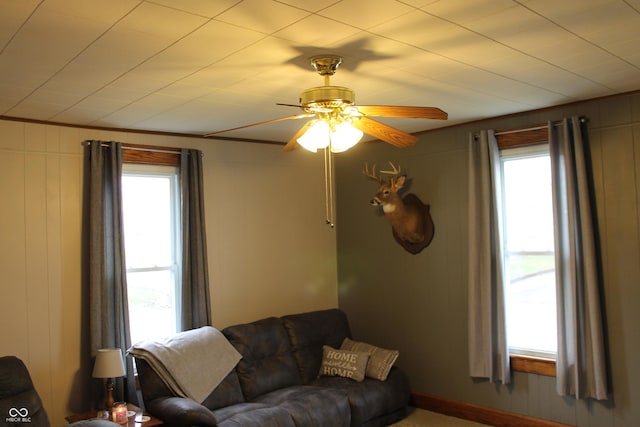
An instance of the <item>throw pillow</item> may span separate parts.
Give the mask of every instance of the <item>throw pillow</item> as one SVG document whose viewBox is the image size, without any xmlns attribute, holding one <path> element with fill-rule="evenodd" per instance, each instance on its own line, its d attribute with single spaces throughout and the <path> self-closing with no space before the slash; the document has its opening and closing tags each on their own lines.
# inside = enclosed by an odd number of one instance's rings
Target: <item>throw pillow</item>
<svg viewBox="0 0 640 427">
<path fill-rule="evenodd" d="M 360 352 L 365 352 L 370 354 L 370 358 L 366 370 L 366 376 L 383 381 L 385 381 L 391 368 L 397 359 L 400 351 L 394 350 L 390 350 L 378 347 L 366 343 L 349 340 L 349 338 L 345 338 L 341 346 L 341 349 Z"/>
<path fill-rule="evenodd" d="M 359 382 L 364 380 L 367 363 L 369 358 L 369 354 L 364 352 L 357 352 L 345 350 L 335 349 L 324 344 L 323 349 L 323 357 L 319 374 L 321 376 L 339 376 L 349 378 Z"/>
</svg>

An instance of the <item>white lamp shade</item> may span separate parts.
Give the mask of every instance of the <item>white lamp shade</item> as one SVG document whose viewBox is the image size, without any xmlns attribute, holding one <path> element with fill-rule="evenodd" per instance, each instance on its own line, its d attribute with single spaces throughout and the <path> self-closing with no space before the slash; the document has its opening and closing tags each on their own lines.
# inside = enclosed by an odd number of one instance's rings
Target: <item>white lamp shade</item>
<svg viewBox="0 0 640 427">
<path fill-rule="evenodd" d="M 319 120 L 314 122 L 304 134 L 296 140 L 304 148 L 315 153 L 319 149 L 326 148 L 329 144 L 329 135 L 330 127 L 328 123 L 322 120 Z"/>
<path fill-rule="evenodd" d="M 92 376 L 96 378 L 113 378 L 125 376 L 125 369 L 122 357 L 121 349 L 99 349 L 97 352 Z"/>
<path fill-rule="evenodd" d="M 335 126 L 335 130 L 331 132 L 331 151 L 335 153 L 343 152 L 351 148 L 359 142 L 363 135 L 362 131 L 354 127 L 348 122 L 342 122 Z"/>
</svg>

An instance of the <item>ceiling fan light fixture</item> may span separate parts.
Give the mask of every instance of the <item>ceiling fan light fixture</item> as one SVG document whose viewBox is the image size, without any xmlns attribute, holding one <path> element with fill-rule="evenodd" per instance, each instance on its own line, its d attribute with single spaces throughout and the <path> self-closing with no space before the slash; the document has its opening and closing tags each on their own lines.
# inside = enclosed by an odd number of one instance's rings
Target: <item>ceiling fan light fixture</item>
<svg viewBox="0 0 640 427">
<path fill-rule="evenodd" d="M 317 120 L 313 120 L 304 134 L 296 140 L 305 149 L 314 153 L 318 150 L 330 147 L 331 152 L 336 153 L 340 153 L 346 151 L 354 146 L 360 141 L 364 134 L 362 131 L 356 128 L 347 120 L 338 122 L 328 119 L 321 119 Z"/>
<path fill-rule="evenodd" d="M 330 126 L 328 122 L 323 120 L 314 120 L 305 133 L 297 139 L 298 144 L 307 150 L 316 153 L 318 149 L 326 148 L 330 142 Z"/>
<path fill-rule="evenodd" d="M 335 126 L 330 135 L 331 149 L 332 153 L 341 153 L 353 147 L 360 141 L 363 136 L 363 132 L 355 127 L 348 121 L 343 121 Z"/>
</svg>

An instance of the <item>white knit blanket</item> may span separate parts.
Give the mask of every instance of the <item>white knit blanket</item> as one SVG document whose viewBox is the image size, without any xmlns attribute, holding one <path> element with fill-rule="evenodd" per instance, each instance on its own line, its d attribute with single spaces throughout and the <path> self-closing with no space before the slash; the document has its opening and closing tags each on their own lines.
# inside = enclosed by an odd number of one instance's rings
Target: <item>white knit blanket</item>
<svg viewBox="0 0 640 427">
<path fill-rule="evenodd" d="M 162 380 L 177 396 L 190 398 L 200 404 L 220 383 L 237 364 L 242 357 L 221 332 L 210 326 L 205 326 L 200 328 L 182 332 L 161 341 L 147 341 L 136 344 L 128 350 L 128 354 L 146 361 L 159 376 Z"/>
</svg>

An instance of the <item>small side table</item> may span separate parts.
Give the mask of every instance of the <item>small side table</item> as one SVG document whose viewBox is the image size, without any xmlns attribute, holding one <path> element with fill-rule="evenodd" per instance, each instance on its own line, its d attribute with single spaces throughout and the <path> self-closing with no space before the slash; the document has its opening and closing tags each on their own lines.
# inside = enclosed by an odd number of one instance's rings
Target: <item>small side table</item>
<svg viewBox="0 0 640 427">
<path fill-rule="evenodd" d="M 143 414 L 150 417 L 149 421 L 145 422 L 135 422 L 136 416 L 132 416 L 128 418 L 127 427 L 150 427 L 159 426 L 163 425 L 163 421 L 146 413 Z M 83 420 L 93 419 L 97 418 L 98 411 L 88 411 L 88 412 L 77 414 L 72 414 L 64 418 L 70 423 Z M 142 409 L 128 402 L 127 407 L 128 411 L 133 411 L 137 414 L 143 412 Z"/>
</svg>

